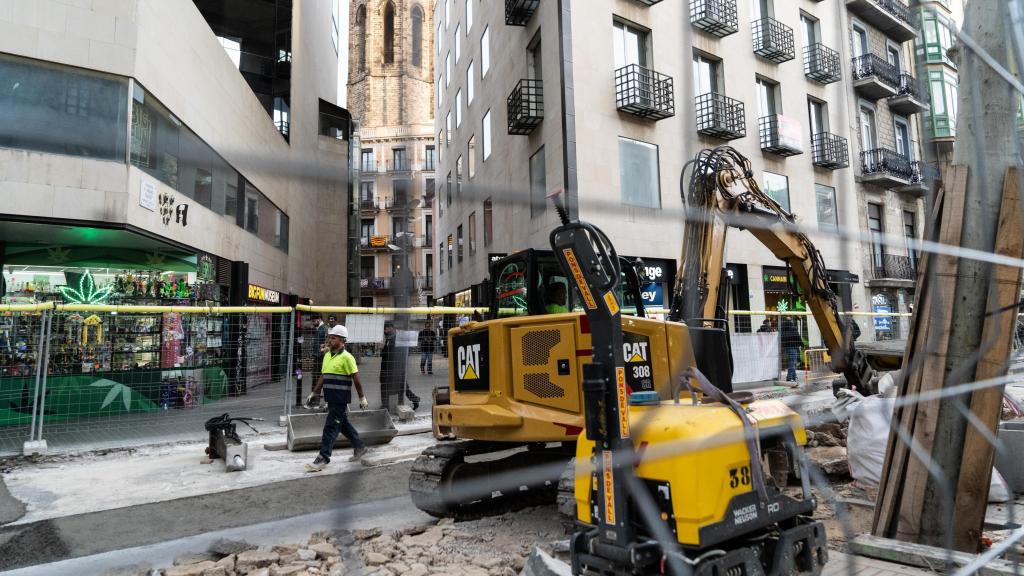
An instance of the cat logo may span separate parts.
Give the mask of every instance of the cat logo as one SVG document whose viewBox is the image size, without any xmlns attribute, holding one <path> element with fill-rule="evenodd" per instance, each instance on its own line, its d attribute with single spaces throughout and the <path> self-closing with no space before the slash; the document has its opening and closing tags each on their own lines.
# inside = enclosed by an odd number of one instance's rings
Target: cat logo
<svg viewBox="0 0 1024 576">
<path fill-rule="evenodd" d="M 470 344 L 472 345 L 459 346 L 457 350 L 457 369 L 460 380 L 475 380 L 479 379 L 480 368 L 480 344 Z"/>
<path fill-rule="evenodd" d="M 626 363 L 642 363 L 648 361 L 648 341 L 638 341 L 630 342 L 628 341 L 623 343 L 623 357 Z"/>
</svg>

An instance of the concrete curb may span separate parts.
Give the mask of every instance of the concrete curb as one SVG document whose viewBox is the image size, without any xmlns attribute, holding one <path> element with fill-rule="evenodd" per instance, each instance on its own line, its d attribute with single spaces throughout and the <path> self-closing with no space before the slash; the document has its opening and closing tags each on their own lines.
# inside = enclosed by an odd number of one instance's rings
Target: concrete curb
<svg viewBox="0 0 1024 576">
<path fill-rule="evenodd" d="M 572 572 L 569 565 L 552 557 L 536 546 L 535 545 L 520 575 L 521 576 L 572 576 Z"/>
</svg>

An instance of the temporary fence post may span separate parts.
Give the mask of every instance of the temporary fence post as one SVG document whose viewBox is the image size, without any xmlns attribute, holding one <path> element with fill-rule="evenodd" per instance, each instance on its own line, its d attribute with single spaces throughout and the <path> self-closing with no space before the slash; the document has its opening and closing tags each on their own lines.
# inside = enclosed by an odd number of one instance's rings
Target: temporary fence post
<svg viewBox="0 0 1024 576">
<path fill-rule="evenodd" d="M 279 420 L 279 426 L 286 426 L 288 418 L 291 414 L 291 404 L 290 399 L 292 395 L 293 381 L 294 354 L 295 350 L 294 342 L 295 320 L 295 311 L 293 308 L 289 313 L 288 350 L 286 368 L 286 384 L 284 398 L 284 413 Z"/>
<path fill-rule="evenodd" d="M 46 346 L 45 344 L 41 380 L 41 386 L 39 402 L 39 412 L 37 442 L 41 445 L 42 451 L 46 451 L 46 443 L 43 437 L 43 430 L 45 410 L 45 405 L 48 377 L 48 363 L 50 354 L 52 329 L 53 312 L 47 315 L 46 323 Z"/>
<path fill-rule="evenodd" d="M 40 372 L 43 353 L 43 347 L 45 344 L 45 331 L 46 321 L 49 311 L 43 311 L 40 326 L 39 337 L 36 348 L 35 379 L 32 397 L 32 414 L 30 430 L 29 444 L 35 440 L 36 421 L 38 408 L 38 398 L 41 376 Z"/>
</svg>

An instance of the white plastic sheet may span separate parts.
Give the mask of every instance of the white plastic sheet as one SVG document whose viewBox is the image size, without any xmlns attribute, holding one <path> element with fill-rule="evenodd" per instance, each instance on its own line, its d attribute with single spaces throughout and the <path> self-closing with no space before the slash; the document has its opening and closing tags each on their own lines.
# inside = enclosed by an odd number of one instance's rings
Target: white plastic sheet
<svg viewBox="0 0 1024 576">
<path fill-rule="evenodd" d="M 754 382 L 778 379 L 780 357 L 778 333 L 738 333 L 730 335 L 732 347 L 732 354 L 734 367 L 733 382 L 737 383 Z"/>
</svg>

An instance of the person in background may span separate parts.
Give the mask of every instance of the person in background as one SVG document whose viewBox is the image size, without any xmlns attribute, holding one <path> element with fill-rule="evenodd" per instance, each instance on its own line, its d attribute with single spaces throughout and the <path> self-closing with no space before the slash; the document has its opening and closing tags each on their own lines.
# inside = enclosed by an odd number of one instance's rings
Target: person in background
<svg viewBox="0 0 1024 576">
<path fill-rule="evenodd" d="M 421 353 L 421 360 L 420 362 L 421 374 L 433 374 L 432 367 L 432 362 L 433 350 L 436 339 L 436 335 L 430 326 L 429 317 L 427 323 L 419 333 L 417 343 Z"/>
<path fill-rule="evenodd" d="M 322 355 L 326 350 L 326 342 L 329 328 L 326 326 L 321 317 L 317 316 L 314 320 L 314 324 L 316 331 L 316 344 L 317 348 Z"/>
<path fill-rule="evenodd" d="M 565 313 L 569 311 L 566 305 L 567 296 L 566 285 L 560 282 L 555 282 L 547 285 L 546 292 L 546 300 L 547 304 L 545 309 L 547 313 L 551 314 L 558 313 Z"/>
<path fill-rule="evenodd" d="M 799 351 L 803 343 L 801 335 L 795 324 L 791 318 L 786 317 L 783 321 L 781 327 L 781 344 L 787 360 L 787 371 L 786 382 L 796 382 L 796 369 Z"/>
<path fill-rule="evenodd" d="M 321 374 L 306 401 L 307 408 L 318 404 L 321 390 L 329 408 L 324 427 L 320 452 L 313 462 L 306 465 L 306 471 L 318 472 L 324 469 L 330 462 L 334 443 L 339 433 L 343 434 L 353 445 L 353 454 L 349 461 L 357 461 L 367 452 L 367 448 L 347 418 L 347 408 L 351 398 L 351 389 L 354 384 L 359 400 L 360 407 L 365 410 L 368 405 L 360 382 L 356 360 L 345 348 L 347 337 L 347 330 L 344 326 L 336 325 L 330 329 L 326 343 L 327 348 L 321 368 Z"/>
<path fill-rule="evenodd" d="M 757 332 L 760 333 L 770 333 L 775 331 L 774 327 L 769 319 L 765 319 L 762 324 L 759 328 Z"/>
<path fill-rule="evenodd" d="M 404 390 L 404 395 L 412 403 L 413 411 L 419 407 L 420 399 L 407 385 L 406 378 L 406 357 L 403 351 L 396 347 L 396 332 L 392 321 L 384 321 L 384 345 L 381 352 L 381 366 L 380 379 L 382 408 L 388 409 L 391 396 L 398 395 L 400 400 Z"/>
</svg>

